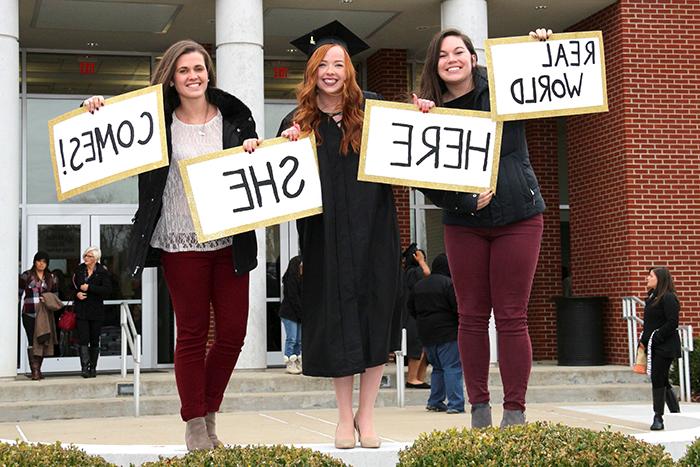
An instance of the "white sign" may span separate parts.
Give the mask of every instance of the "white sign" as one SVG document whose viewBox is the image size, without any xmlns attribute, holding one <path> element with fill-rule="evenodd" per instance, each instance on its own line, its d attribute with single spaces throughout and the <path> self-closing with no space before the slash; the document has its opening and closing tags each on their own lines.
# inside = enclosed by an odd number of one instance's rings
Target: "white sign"
<svg viewBox="0 0 700 467">
<path fill-rule="evenodd" d="M 485 41 L 492 112 L 496 120 L 510 120 L 590 113 L 608 111 L 608 106 L 602 32 L 598 31 L 552 35 L 548 41 L 533 40 L 529 36 L 493 39 Z"/>
<path fill-rule="evenodd" d="M 48 121 L 51 156 L 58 201 L 62 201 L 68 198 L 122 179 L 168 165 L 168 159 L 163 112 L 163 98 L 161 84 L 107 99 L 105 105 L 91 115 L 85 108 L 77 109 Z"/>
<path fill-rule="evenodd" d="M 358 179 L 390 184 L 468 192 L 481 192 L 490 188 L 495 192 L 498 173 L 502 127 L 502 123 L 491 120 L 491 113 L 442 108 L 434 108 L 427 114 L 420 112 L 415 105 L 373 100 L 366 100 L 361 153 Z"/>
<path fill-rule="evenodd" d="M 178 162 L 189 204 L 191 214 L 199 242 L 204 242 L 271 225 L 317 214 L 322 212 L 321 190 L 315 140 L 312 135 L 294 142 L 281 138 L 266 140 L 251 155 L 239 147 Z"/>
</svg>

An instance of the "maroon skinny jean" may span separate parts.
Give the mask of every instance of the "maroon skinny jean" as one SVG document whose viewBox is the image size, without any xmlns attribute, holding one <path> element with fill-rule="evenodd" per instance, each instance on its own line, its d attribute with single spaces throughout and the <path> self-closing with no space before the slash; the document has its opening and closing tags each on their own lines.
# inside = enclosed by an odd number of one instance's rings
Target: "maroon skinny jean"
<svg viewBox="0 0 700 467">
<path fill-rule="evenodd" d="M 525 411 L 525 399 L 532 362 L 532 351 L 527 322 L 527 307 L 539 254 L 543 228 L 543 216 L 539 214 L 528 219 L 504 226 L 488 228 L 481 228 L 445 225 L 445 245 L 458 303 L 459 320 L 458 343 L 469 403 L 473 405 L 491 401 L 488 386 L 489 360 L 489 344 L 488 327 L 490 315 L 493 308 L 498 338 L 497 346 L 499 367 L 504 391 L 504 409 Z"/>
<path fill-rule="evenodd" d="M 248 274 L 237 276 L 233 268 L 231 246 L 216 251 L 196 252 L 163 253 L 161 259 L 176 318 L 175 377 L 181 404 L 181 416 L 184 421 L 218 411 L 226 388 L 242 348 L 246 331 L 248 312 Z M 214 311 L 215 327 L 214 342 L 207 353 L 206 349 L 210 319 L 210 304 Z"/>
</svg>

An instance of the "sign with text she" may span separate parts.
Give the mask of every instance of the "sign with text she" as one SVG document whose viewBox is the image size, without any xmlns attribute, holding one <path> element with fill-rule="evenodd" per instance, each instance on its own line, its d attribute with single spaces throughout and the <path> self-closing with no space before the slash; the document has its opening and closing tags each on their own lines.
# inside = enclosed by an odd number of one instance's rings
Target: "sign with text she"
<svg viewBox="0 0 700 467">
<path fill-rule="evenodd" d="M 163 98 L 161 84 L 106 99 L 106 105 L 91 114 L 84 108 L 77 109 L 48 121 L 51 156 L 57 195 L 59 201 L 134 175 L 168 165 L 168 160 L 163 109 Z"/>
<path fill-rule="evenodd" d="M 178 162 L 198 241 L 204 242 L 271 225 L 317 214 L 322 212 L 321 188 L 315 140 L 313 135 L 292 142 L 285 138 L 266 139 L 251 155 L 238 147 Z"/>
<path fill-rule="evenodd" d="M 510 120 L 603 112 L 608 110 L 607 90 L 602 33 L 598 31 L 554 34 L 546 41 L 537 41 L 528 36 L 490 39 L 485 41 L 491 104 L 493 118 L 499 120 Z"/>
<path fill-rule="evenodd" d="M 490 188 L 495 192 L 498 173 L 502 128 L 502 122 L 493 121 L 489 112 L 470 111 L 437 107 L 424 114 L 415 105 L 375 100 L 366 100 L 358 179 L 389 184 L 467 192 L 481 192 Z"/>
</svg>

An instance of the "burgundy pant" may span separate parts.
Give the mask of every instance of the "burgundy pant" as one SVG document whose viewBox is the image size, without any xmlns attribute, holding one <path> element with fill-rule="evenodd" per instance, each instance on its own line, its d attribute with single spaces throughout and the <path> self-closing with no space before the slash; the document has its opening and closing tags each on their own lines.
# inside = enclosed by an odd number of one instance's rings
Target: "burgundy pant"
<svg viewBox="0 0 700 467">
<path fill-rule="evenodd" d="M 236 276 L 233 268 L 231 247 L 215 251 L 197 252 L 163 253 L 161 259 L 176 318 L 177 337 L 175 351 L 175 376 L 181 404 L 181 416 L 184 421 L 218 411 L 227 385 L 242 348 L 246 331 L 248 312 L 248 274 Z M 214 311 L 215 333 L 214 342 L 207 354 L 206 349 L 210 319 L 210 304 Z"/>
<path fill-rule="evenodd" d="M 489 360 L 489 344 L 488 327 L 490 315 L 493 308 L 498 338 L 498 360 L 504 392 L 504 409 L 524 411 L 527 386 L 532 363 L 532 352 L 527 323 L 527 308 L 533 279 L 538 259 L 543 228 L 543 218 L 541 214 L 506 226 L 489 228 L 478 228 L 445 225 L 445 245 L 458 303 L 459 320 L 458 343 L 469 402 L 473 405 L 490 401 L 488 386 Z"/>
</svg>

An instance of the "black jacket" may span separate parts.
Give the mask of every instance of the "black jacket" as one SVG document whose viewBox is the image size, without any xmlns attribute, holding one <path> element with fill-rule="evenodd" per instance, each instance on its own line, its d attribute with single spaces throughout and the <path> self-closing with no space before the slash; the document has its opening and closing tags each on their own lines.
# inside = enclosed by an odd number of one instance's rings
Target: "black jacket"
<svg viewBox="0 0 700 467">
<path fill-rule="evenodd" d="M 104 306 L 103 301 L 112 293 L 112 279 L 108 270 L 100 263 L 96 264 L 93 274 L 88 279 L 87 274 L 87 266 L 82 262 L 77 268 L 73 275 L 72 281 L 74 297 L 73 308 L 78 319 L 89 320 L 104 320 Z M 80 290 L 81 284 L 88 284 L 87 297 L 83 300 L 77 299 L 77 294 Z"/>
<path fill-rule="evenodd" d="M 458 319 L 456 299 L 452 279 L 442 274 L 433 272 L 430 276 L 420 280 L 416 283 L 409 295 L 407 307 L 410 314 L 415 317 L 420 338 L 424 345 L 433 345 L 445 343 L 457 340 Z"/>
<path fill-rule="evenodd" d="M 658 303 L 654 304 L 655 294 L 653 290 L 647 298 L 645 302 L 644 317 L 644 329 L 642 335 L 641 341 L 644 346 L 648 348 L 648 342 L 653 331 L 655 331 L 652 341 L 652 354 L 656 354 L 667 358 L 679 358 L 681 355 L 681 348 L 680 339 L 677 330 L 679 319 L 680 304 L 675 294 L 667 291 Z"/>
<path fill-rule="evenodd" d="M 302 318 L 302 277 L 300 274 L 300 263 L 301 261 L 299 257 L 294 257 L 290 262 L 282 280 L 283 284 L 283 289 L 284 295 L 280 306 L 279 313 L 280 318 L 282 318 L 297 322 L 301 322 Z"/>
<path fill-rule="evenodd" d="M 139 206 L 134 218 L 129 247 L 129 271 L 136 277 L 142 272 L 143 268 L 159 266 L 161 250 L 150 246 L 151 238 L 161 214 L 162 198 L 168 175 L 169 165 L 139 175 Z M 257 138 L 255 123 L 247 106 L 234 96 L 215 88 L 208 88 L 207 92 L 208 100 L 219 109 L 223 118 L 223 148 L 227 149 L 241 145 L 246 138 Z M 255 232 L 250 231 L 233 236 L 233 263 L 236 274 L 242 275 L 257 267 L 257 244 Z M 172 152 L 172 140 L 171 135 L 172 113 L 178 102 L 164 102 L 164 109 L 168 154 L 170 159 Z"/>
<path fill-rule="evenodd" d="M 526 139 L 524 121 L 510 121 L 504 123 L 503 128 L 496 193 L 489 204 L 481 210 L 476 210 L 478 194 L 425 189 L 420 189 L 436 205 L 443 208 L 443 223 L 476 227 L 490 227 L 506 225 L 529 218 L 544 211 L 545 204 L 541 194 L 539 184 L 530 163 Z M 444 104 L 447 108 L 457 108 L 469 110 L 490 111 L 490 101 L 488 83 L 484 70 L 479 69 L 474 73 L 475 89 L 466 95 Z"/>
</svg>

